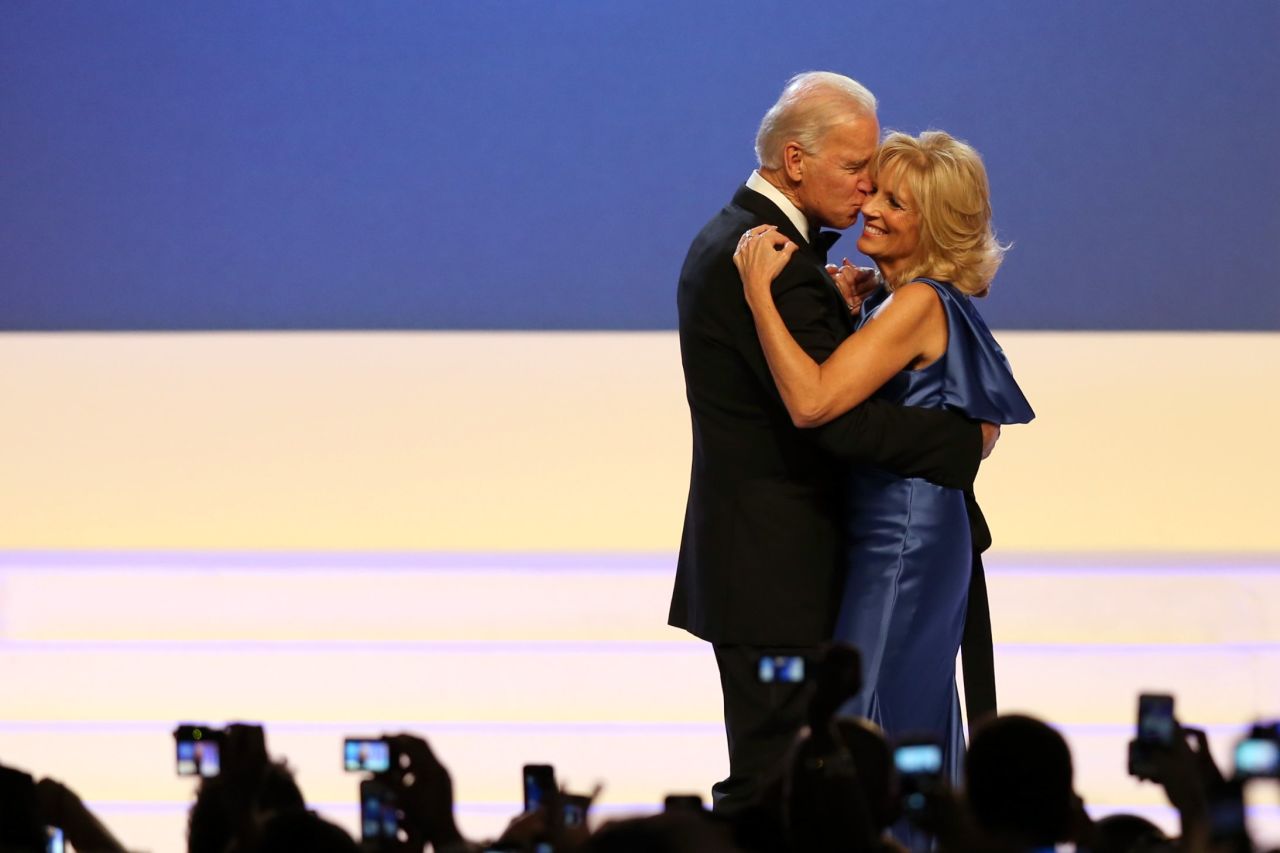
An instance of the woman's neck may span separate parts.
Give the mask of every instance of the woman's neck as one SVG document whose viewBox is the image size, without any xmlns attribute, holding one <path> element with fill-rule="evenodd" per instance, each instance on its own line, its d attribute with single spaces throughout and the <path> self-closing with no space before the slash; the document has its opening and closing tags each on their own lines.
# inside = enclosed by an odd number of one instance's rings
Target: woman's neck
<svg viewBox="0 0 1280 853">
<path fill-rule="evenodd" d="M 905 282 L 902 278 L 907 271 L 908 264 L 906 258 L 883 262 L 873 258 L 889 291 L 892 291 Z"/>
</svg>

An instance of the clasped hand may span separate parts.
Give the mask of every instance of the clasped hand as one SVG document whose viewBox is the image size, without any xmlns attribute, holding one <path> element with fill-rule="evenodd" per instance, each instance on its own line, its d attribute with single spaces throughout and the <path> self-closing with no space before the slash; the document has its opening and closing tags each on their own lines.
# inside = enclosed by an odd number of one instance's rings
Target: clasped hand
<svg viewBox="0 0 1280 853">
<path fill-rule="evenodd" d="M 738 243 L 733 259 L 744 283 L 744 293 L 750 305 L 768 296 L 770 286 L 799 247 L 772 225 L 761 225 L 744 232 Z M 864 297 L 880 285 L 873 269 L 856 267 L 845 257 L 841 265 L 827 264 L 826 270 L 836 284 L 850 311 L 857 311 Z"/>
<path fill-rule="evenodd" d="M 747 230 L 740 239 L 732 259 L 743 280 L 744 294 L 749 304 L 759 304 L 760 300 L 770 298 L 770 285 L 787 264 L 799 247 L 773 225 L 763 225 Z"/>
</svg>

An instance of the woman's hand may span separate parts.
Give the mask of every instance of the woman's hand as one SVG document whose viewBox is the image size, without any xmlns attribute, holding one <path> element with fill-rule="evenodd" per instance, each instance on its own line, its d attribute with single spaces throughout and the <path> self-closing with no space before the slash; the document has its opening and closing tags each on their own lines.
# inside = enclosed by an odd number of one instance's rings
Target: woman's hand
<svg viewBox="0 0 1280 853">
<path fill-rule="evenodd" d="M 749 304 L 757 304 L 762 299 L 771 299 L 770 285 L 785 267 L 798 247 L 773 225 L 764 225 L 751 229 L 743 234 L 733 258 L 744 283 L 744 292 Z"/>
<path fill-rule="evenodd" d="M 856 313 L 859 309 L 863 298 L 878 288 L 881 284 L 874 269 L 853 266 L 847 258 L 843 258 L 841 266 L 829 264 L 825 268 L 835 282 L 851 312 Z"/>
</svg>

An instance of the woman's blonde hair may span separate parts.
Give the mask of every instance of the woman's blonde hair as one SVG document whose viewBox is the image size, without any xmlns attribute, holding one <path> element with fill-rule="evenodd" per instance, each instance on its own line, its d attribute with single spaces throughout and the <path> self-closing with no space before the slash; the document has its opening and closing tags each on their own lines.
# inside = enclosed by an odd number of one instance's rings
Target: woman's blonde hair
<svg viewBox="0 0 1280 853">
<path fill-rule="evenodd" d="M 887 170 L 893 172 L 899 181 L 906 184 L 921 219 L 920 242 L 912 265 L 892 287 L 922 276 L 951 282 L 957 289 L 971 296 L 985 296 L 1009 246 L 999 244 L 994 233 L 988 180 L 980 155 L 972 147 L 942 131 L 926 131 L 917 138 L 896 131 L 888 135 L 878 151 L 872 169 L 873 181 Z"/>
</svg>

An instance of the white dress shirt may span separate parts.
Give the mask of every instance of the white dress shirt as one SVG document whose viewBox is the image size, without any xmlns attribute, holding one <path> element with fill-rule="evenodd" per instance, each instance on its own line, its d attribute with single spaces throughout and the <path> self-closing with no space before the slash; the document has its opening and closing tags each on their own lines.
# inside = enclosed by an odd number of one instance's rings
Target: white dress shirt
<svg viewBox="0 0 1280 853">
<path fill-rule="evenodd" d="M 806 242 L 810 242 L 808 221 L 804 214 L 776 187 L 770 183 L 759 174 L 758 170 L 754 170 L 746 182 L 746 186 L 764 196 L 779 207 L 797 229 Z"/>
</svg>

